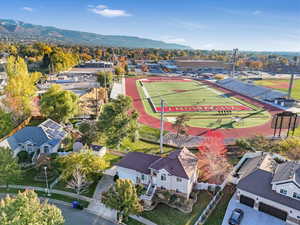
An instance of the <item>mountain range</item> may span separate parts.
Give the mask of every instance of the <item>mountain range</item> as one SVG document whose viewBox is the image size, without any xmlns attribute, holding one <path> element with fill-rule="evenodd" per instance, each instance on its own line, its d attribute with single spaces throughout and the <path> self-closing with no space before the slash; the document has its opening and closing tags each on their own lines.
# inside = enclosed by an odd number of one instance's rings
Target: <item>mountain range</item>
<svg viewBox="0 0 300 225">
<path fill-rule="evenodd" d="M 5 19 L 0 19 L 0 40 L 7 40 L 19 42 L 33 42 L 38 41 L 50 43 L 63 44 L 77 44 L 91 46 L 119 47 L 136 48 L 150 48 L 173 49 L 192 49 L 188 46 L 178 44 L 168 43 L 161 41 L 131 36 L 115 35 L 104 35 L 93 33 L 69 30 L 61 29 L 55 27 L 47 26 L 36 25 L 20 21 Z"/>
</svg>

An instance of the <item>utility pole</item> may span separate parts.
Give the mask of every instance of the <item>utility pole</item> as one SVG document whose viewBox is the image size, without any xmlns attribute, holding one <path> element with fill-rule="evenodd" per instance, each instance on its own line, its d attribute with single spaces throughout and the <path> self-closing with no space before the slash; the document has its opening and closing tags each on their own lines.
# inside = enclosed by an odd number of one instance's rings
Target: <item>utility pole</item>
<svg viewBox="0 0 300 225">
<path fill-rule="evenodd" d="M 234 50 L 233 48 L 232 63 L 232 67 L 231 76 L 233 77 L 235 73 L 236 67 L 237 56 L 238 50 L 236 47 Z"/>
<path fill-rule="evenodd" d="M 164 101 L 165 100 L 161 99 L 161 114 L 160 129 L 160 152 L 162 155 L 163 151 L 163 141 L 164 125 L 164 120 L 163 122 L 164 114 Z"/>
</svg>

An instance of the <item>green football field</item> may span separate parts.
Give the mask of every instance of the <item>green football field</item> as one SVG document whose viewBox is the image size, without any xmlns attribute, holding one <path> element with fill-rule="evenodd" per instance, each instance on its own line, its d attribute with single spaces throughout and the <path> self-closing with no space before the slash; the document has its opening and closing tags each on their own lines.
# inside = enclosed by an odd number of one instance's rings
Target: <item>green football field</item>
<svg viewBox="0 0 300 225">
<path fill-rule="evenodd" d="M 162 98 L 166 104 L 165 106 L 245 106 L 251 108 L 251 110 L 239 111 L 234 111 L 229 115 L 223 115 L 215 111 L 182 112 L 171 112 L 165 113 L 165 120 L 172 123 L 175 121 L 177 116 L 183 114 L 187 114 L 190 119 L 187 124 L 194 127 L 215 128 L 223 128 L 225 129 L 250 127 L 260 125 L 266 123 L 270 118 L 270 114 L 262 108 L 240 99 L 233 97 L 207 85 L 197 81 L 186 82 L 180 81 L 157 81 L 153 82 L 143 82 L 144 87 L 150 96 L 155 107 L 160 107 L 160 102 Z M 159 119 L 161 113 L 154 112 L 139 81 L 136 84 L 145 109 L 148 114 Z M 236 122 L 236 118 L 240 118 L 240 122 Z"/>
<path fill-rule="evenodd" d="M 146 89 L 151 97 L 153 102 L 156 107 L 159 107 L 161 99 L 163 99 L 167 106 L 180 106 L 209 105 L 215 106 L 218 105 L 229 105 L 233 106 L 237 105 L 241 105 L 241 103 L 225 94 L 221 92 L 211 88 L 198 82 L 143 82 Z"/>
</svg>

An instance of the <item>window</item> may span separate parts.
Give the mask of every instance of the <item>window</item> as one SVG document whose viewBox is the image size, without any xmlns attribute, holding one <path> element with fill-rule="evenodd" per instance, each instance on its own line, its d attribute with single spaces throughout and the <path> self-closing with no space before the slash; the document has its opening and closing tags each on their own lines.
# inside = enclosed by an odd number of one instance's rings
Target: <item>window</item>
<svg viewBox="0 0 300 225">
<path fill-rule="evenodd" d="M 280 193 L 284 195 L 287 195 L 287 190 L 283 189 L 280 189 Z"/>
<path fill-rule="evenodd" d="M 142 181 L 143 180 L 145 180 L 145 175 L 143 173 L 141 176 Z"/>
<path fill-rule="evenodd" d="M 295 192 L 293 193 L 293 197 L 300 200 L 300 194 Z"/>
<path fill-rule="evenodd" d="M 178 181 L 176 182 L 181 182 L 183 180 L 180 178 L 175 179 Z"/>
<path fill-rule="evenodd" d="M 49 153 L 49 146 L 44 146 L 44 153 Z"/>
<path fill-rule="evenodd" d="M 164 181 L 166 181 L 166 175 L 164 174 L 161 175 L 161 180 Z"/>
<path fill-rule="evenodd" d="M 179 189 L 176 189 L 176 192 L 179 193 L 180 193 Z"/>
</svg>

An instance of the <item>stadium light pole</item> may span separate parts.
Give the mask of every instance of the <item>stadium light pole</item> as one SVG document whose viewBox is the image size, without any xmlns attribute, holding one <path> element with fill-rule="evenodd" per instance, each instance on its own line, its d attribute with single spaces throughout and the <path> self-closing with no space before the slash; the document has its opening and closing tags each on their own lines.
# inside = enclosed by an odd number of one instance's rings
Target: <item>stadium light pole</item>
<svg viewBox="0 0 300 225">
<path fill-rule="evenodd" d="M 163 120 L 164 116 L 164 101 L 165 100 L 161 99 L 161 114 L 160 129 L 160 152 L 162 155 L 163 151 L 163 140 L 164 124 Z"/>
<path fill-rule="evenodd" d="M 231 76 L 233 77 L 235 73 L 236 66 L 236 62 L 237 58 L 238 48 L 234 48 L 236 49 L 233 49 L 232 63 L 232 67 Z"/>
</svg>

